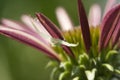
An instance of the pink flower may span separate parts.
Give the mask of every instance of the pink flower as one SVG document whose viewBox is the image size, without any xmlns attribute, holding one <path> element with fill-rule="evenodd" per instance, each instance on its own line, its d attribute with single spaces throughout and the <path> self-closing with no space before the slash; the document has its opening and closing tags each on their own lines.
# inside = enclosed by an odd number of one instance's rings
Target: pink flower
<svg viewBox="0 0 120 80">
<path fill-rule="evenodd" d="M 41 51 L 51 58 L 57 60 L 59 64 L 59 65 L 56 66 L 55 70 L 59 72 L 57 78 L 57 80 L 84 80 L 82 79 L 89 80 L 100 80 L 98 79 L 107 80 L 111 80 L 111 77 L 115 76 L 116 74 L 120 74 L 120 70 L 117 68 L 120 66 L 115 66 L 116 63 L 117 65 L 117 61 L 114 61 L 112 57 L 115 54 L 119 53 L 120 45 L 120 4 L 116 5 L 117 6 L 112 7 L 115 2 L 115 0 L 109 0 L 104 13 L 102 21 L 101 18 L 101 9 L 99 5 L 98 4 L 94 4 L 90 9 L 90 13 L 88 19 L 87 18 L 85 10 L 83 4 L 81 0 L 78 0 L 78 4 L 79 20 L 81 25 L 78 27 L 73 27 L 73 23 L 71 21 L 69 17 L 64 9 L 60 7 L 56 9 L 57 18 L 59 22 L 62 29 L 61 31 L 52 21 L 51 21 L 44 15 L 40 13 L 36 13 L 36 19 L 33 19 L 33 18 L 29 16 L 23 15 L 22 18 L 23 23 L 21 23 L 14 21 L 6 19 L 1 20 L 2 24 L 0 26 L 0 34 L 13 38 L 31 46 Z M 53 69 L 54 74 L 53 75 L 53 79 L 56 74 L 54 70 Z"/>
<path fill-rule="evenodd" d="M 66 41 L 63 35 L 61 30 L 53 23 L 46 17 L 42 14 L 41 13 L 37 13 L 36 16 L 37 16 L 36 20 L 29 16 L 23 15 L 22 18 L 23 23 L 21 23 L 14 21 L 6 19 L 2 19 L 2 24 L 0 27 L 0 33 L 13 38 L 38 49 L 46 54 L 50 57 L 55 59 L 60 60 L 60 58 L 57 54 L 51 47 L 52 41 L 51 39 L 53 39 L 59 42 L 58 40 L 65 41 Z M 106 47 L 112 38 L 113 40 L 113 46 L 119 41 L 120 25 L 120 5 L 115 6 L 114 8 L 110 9 L 113 4 L 112 3 L 110 0 L 108 0 L 108 2 L 107 6 L 105 10 L 108 11 L 108 10 L 110 11 L 104 14 L 106 14 L 101 23 L 100 24 L 101 18 L 101 8 L 96 4 L 91 7 L 89 17 L 89 24 L 88 22 L 84 7 L 81 1 L 82 0 L 78 0 L 78 9 L 80 18 L 81 28 L 85 46 L 88 53 L 92 45 L 90 32 L 89 25 L 92 26 L 96 26 L 100 25 L 101 29 L 100 39 L 99 41 L 99 45 L 98 45 L 100 50 Z M 61 26 L 63 31 L 65 30 L 66 31 L 71 30 L 73 29 L 73 25 L 66 12 L 63 8 L 58 8 L 56 12 L 58 20 Z M 62 44 L 61 45 L 61 46 L 65 51 L 68 54 L 72 56 L 74 56 L 73 52 L 72 51 L 69 46 Z M 116 0 L 112 0 L 114 4 L 115 1 Z"/>
</svg>

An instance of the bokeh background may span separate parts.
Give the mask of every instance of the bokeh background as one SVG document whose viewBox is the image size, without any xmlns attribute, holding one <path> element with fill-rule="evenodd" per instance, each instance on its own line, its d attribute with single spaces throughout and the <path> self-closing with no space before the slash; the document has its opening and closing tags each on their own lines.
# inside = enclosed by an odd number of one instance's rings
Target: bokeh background
<svg viewBox="0 0 120 80">
<path fill-rule="evenodd" d="M 20 43 L 16 41 L 5 37 L 1 35 L 0 36 L 0 80 L 49 80 L 49 79 L 51 68 L 45 68 L 46 65 L 49 60 L 46 56 L 39 51 L 30 47 Z M 55 24 L 59 26 L 57 20 L 56 21 L 55 9 L 60 6 L 64 7 L 67 11 L 73 22 L 75 26 L 79 25 L 78 19 L 77 8 L 77 0 L 0 0 L 0 18 L 7 18 L 16 20 L 20 21 L 20 19 L 21 15 L 26 14 L 34 16 L 36 12 L 41 12 L 43 13 L 51 19 Z M 103 11 L 106 1 L 107 0 L 83 0 L 85 8 L 87 13 L 89 12 L 89 9 L 92 4 L 97 3 L 101 5 Z"/>
</svg>

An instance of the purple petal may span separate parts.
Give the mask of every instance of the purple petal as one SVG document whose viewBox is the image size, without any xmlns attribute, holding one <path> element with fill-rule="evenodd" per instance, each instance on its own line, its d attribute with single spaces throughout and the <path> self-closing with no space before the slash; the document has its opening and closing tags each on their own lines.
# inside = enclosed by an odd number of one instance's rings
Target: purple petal
<svg viewBox="0 0 120 80">
<path fill-rule="evenodd" d="M 69 55 L 74 57 L 74 55 L 71 49 L 70 48 L 70 47 L 63 45 L 61 45 L 62 47 L 65 51 L 65 52 L 69 54 Z"/>
<path fill-rule="evenodd" d="M 103 18 L 104 16 L 105 14 L 106 16 L 106 14 L 113 6 L 117 1 L 118 0 L 107 0 L 107 3 L 106 4 L 104 13 Z"/>
<path fill-rule="evenodd" d="M 119 42 L 120 34 L 120 20 L 119 18 L 119 22 L 114 32 L 112 37 L 113 39 L 113 48 L 115 45 L 116 44 Z"/>
<path fill-rule="evenodd" d="M 21 18 L 23 22 L 24 23 L 30 28 L 34 31 L 33 32 L 37 33 L 38 35 L 44 38 L 44 40 L 47 44 L 50 43 L 51 43 L 51 37 L 52 37 L 48 32 L 39 21 L 36 17 L 34 20 L 31 16 L 23 15 Z M 36 37 L 37 37 L 37 36 L 36 35 Z"/>
<path fill-rule="evenodd" d="M 57 28 L 55 24 L 54 24 L 46 17 L 42 14 L 38 13 L 36 15 L 39 20 L 41 23 L 51 35 L 52 37 L 57 38 L 63 40 L 63 37 L 61 31 Z"/>
<path fill-rule="evenodd" d="M 23 15 L 21 18 L 24 23 L 29 27 L 31 28 L 36 32 L 40 32 L 46 35 L 51 37 L 47 30 L 44 28 L 42 24 L 41 25 L 39 21 L 36 17 L 34 20 L 31 16 Z"/>
<path fill-rule="evenodd" d="M 38 13 L 36 15 L 41 23 L 51 35 L 53 38 L 64 40 L 64 39 L 61 32 L 56 25 L 52 23 L 49 19 L 42 14 Z M 64 46 L 62 46 L 65 51 L 67 53 L 72 56 L 74 56 L 74 55 L 70 48 L 66 46 L 63 47 Z"/>
<path fill-rule="evenodd" d="M 3 26 L 4 24 L 4 27 L 7 27 L 19 30 L 25 31 L 29 31 L 32 32 L 30 31 L 34 32 L 32 31 L 34 30 L 29 27 L 16 21 L 11 20 L 7 19 L 2 19 L 1 22 Z"/>
<path fill-rule="evenodd" d="M 34 31 L 36 30 L 31 27 L 24 24 L 19 23 L 19 22 L 7 19 L 3 19 L 1 20 L 2 24 L 3 26 L 4 24 L 4 27 L 13 29 L 25 32 L 26 33 L 33 35 L 37 38 L 41 40 L 43 41 L 42 42 L 46 43 L 46 45 L 50 45 L 49 44 L 46 40 L 43 40 L 41 38 L 39 34 L 38 35 L 37 31 Z"/>
<path fill-rule="evenodd" d="M 105 48 L 108 44 L 112 36 L 114 31 L 116 30 L 114 29 L 118 29 L 116 28 L 120 26 L 117 26 L 119 22 L 120 16 L 120 5 L 119 5 L 113 8 L 107 13 L 102 22 L 101 27 L 101 34 L 99 42 L 99 46 L 100 50 L 103 48 Z"/>
<path fill-rule="evenodd" d="M 85 46 L 87 51 L 89 51 L 91 46 L 91 42 L 90 33 L 89 26 L 86 14 L 83 4 L 81 0 L 78 0 L 78 3 L 79 15 L 81 26 L 83 37 Z"/>
<path fill-rule="evenodd" d="M 50 57 L 59 61 L 60 61 L 60 59 L 56 53 L 48 46 L 46 45 L 41 41 L 32 35 L 26 33 L 21 31 L 8 28 L 4 28 L 3 26 L 0 26 L 0 33 L 13 38 L 20 41 L 33 47 L 38 49 L 46 54 Z"/>
</svg>

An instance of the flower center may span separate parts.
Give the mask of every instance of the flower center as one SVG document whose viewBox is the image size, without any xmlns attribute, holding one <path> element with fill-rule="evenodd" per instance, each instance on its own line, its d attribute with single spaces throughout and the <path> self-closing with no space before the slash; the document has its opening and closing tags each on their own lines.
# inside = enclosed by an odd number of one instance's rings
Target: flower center
<svg viewBox="0 0 120 80">
<path fill-rule="evenodd" d="M 106 75 L 104 74 L 108 74 L 112 75 L 113 71 L 114 72 L 118 74 L 120 73 L 120 72 L 117 67 L 114 66 L 118 64 L 118 63 L 116 59 L 119 59 L 117 57 L 119 52 L 113 49 L 109 48 L 109 46 L 105 49 L 100 52 L 99 53 L 98 47 L 98 43 L 100 34 L 99 27 L 90 27 L 92 45 L 89 52 L 86 51 L 83 39 L 82 34 L 80 27 L 76 27 L 72 30 L 67 31 L 63 31 L 63 35 L 66 41 L 66 42 L 75 44 L 78 43 L 79 43 L 78 46 L 72 47 L 70 47 L 74 55 L 75 55 L 74 58 L 73 58 L 66 53 L 62 48 L 63 47 L 56 45 L 57 46 L 53 46 L 53 48 L 58 54 L 62 59 L 62 61 L 53 69 L 56 69 L 56 71 L 54 71 L 54 75 L 51 77 L 55 78 L 57 76 L 57 79 L 56 80 L 60 79 L 59 80 L 89 80 L 87 79 L 92 80 L 107 80 Z M 56 74 L 58 74 L 58 77 L 57 75 Z M 113 59 L 114 57 L 115 59 Z"/>
<path fill-rule="evenodd" d="M 83 39 L 82 34 L 80 27 L 75 27 L 74 29 L 67 31 L 63 31 L 63 35 L 66 41 L 66 42 L 76 44 L 78 43 L 78 45 L 74 47 L 70 47 L 72 51 L 75 56 L 76 60 L 78 60 L 79 56 L 79 55 L 84 53 L 88 54 L 90 53 L 86 53 L 86 51 Z M 91 27 L 90 29 L 91 33 L 92 45 L 91 50 L 93 50 L 94 51 L 93 56 L 97 56 L 98 52 L 98 47 L 99 33 L 99 27 Z M 61 57 L 64 57 L 62 59 L 67 59 L 67 57 L 65 58 L 65 56 L 67 56 L 69 55 L 65 55 L 68 53 L 64 53 L 66 52 L 59 46 L 53 46 L 54 50 L 59 54 L 60 54 Z"/>
</svg>

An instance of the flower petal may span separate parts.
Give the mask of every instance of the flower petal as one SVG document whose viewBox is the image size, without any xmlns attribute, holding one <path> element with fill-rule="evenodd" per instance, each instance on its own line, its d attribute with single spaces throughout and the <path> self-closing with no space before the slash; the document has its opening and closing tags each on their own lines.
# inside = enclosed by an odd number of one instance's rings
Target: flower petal
<svg viewBox="0 0 120 80">
<path fill-rule="evenodd" d="M 119 18 L 119 22 L 114 32 L 112 37 L 113 39 L 113 47 L 119 42 L 120 34 L 120 20 Z"/>
<path fill-rule="evenodd" d="M 105 8 L 104 14 L 103 18 L 105 16 L 107 12 L 111 9 L 116 2 L 116 0 L 107 0 L 107 2 Z"/>
<path fill-rule="evenodd" d="M 22 20 L 25 24 L 28 25 L 29 27 L 32 27 L 37 33 L 36 28 L 37 28 L 38 31 L 44 34 L 51 36 L 50 35 L 47 31 L 43 26 L 42 24 L 40 24 L 39 20 L 37 18 L 35 19 L 32 18 L 32 17 L 26 15 L 24 15 L 21 17 Z M 35 28 L 35 27 L 37 27 Z"/>
<path fill-rule="evenodd" d="M 56 28 L 56 25 L 52 23 L 49 19 L 42 14 L 38 13 L 36 15 L 41 23 L 43 25 L 53 38 L 58 39 L 64 40 L 64 39 L 61 32 L 58 28 L 57 26 Z M 67 53 L 72 56 L 74 56 L 73 52 L 72 51 L 69 47 L 62 45 L 62 46 L 65 51 Z M 63 46 L 64 46 L 65 47 L 63 47 Z"/>
<path fill-rule="evenodd" d="M 24 25 L 18 22 L 12 20 L 6 19 L 2 19 L 1 22 L 3 26 L 4 24 L 4 27 L 7 27 L 15 29 L 24 31 L 28 30 L 29 31 L 30 30 L 31 31 L 33 30 Z"/>
<path fill-rule="evenodd" d="M 101 9 L 99 5 L 98 4 L 94 4 L 90 9 L 89 14 L 89 25 L 95 27 L 99 25 L 101 20 Z"/>
<path fill-rule="evenodd" d="M 67 31 L 73 29 L 73 25 L 67 13 L 64 9 L 65 8 L 59 7 L 56 9 L 56 12 L 57 18 L 61 27 L 63 31 Z"/>
<path fill-rule="evenodd" d="M 103 48 L 105 48 L 109 42 L 113 34 L 113 33 L 117 28 L 118 27 L 120 26 L 117 26 L 119 22 L 120 16 L 120 5 L 117 5 L 117 6 L 113 8 L 107 13 L 102 22 L 101 27 L 101 34 L 99 42 L 99 46 L 100 50 Z"/>
<path fill-rule="evenodd" d="M 78 3 L 79 15 L 81 26 L 81 28 L 83 36 L 85 46 L 87 51 L 89 51 L 91 46 L 91 40 L 90 33 L 89 26 L 86 14 L 83 4 L 81 0 L 78 0 Z"/>
<path fill-rule="evenodd" d="M 46 40 L 46 42 L 50 43 L 51 41 L 50 42 L 51 36 L 48 32 L 39 21 L 36 17 L 36 19 L 33 19 L 32 17 L 25 15 L 24 14 L 21 18 L 24 23 L 29 27 L 33 29 L 35 32 Z"/>
<path fill-rule="evenodd" d="M 32 21 L 33 23 L 33 21 L 32 17 L 26 15 L 22 15 L 21 19 L 24 24 L 25 24 L 30 28 L 35 31 L 36 31 L 35 26 L 34 28 Z"/>
<path fill-rule="evenodd" d="M 43 35 L 42 34 L 40 35 L 36 33 L 38 32 L 35 32 L 35 30 L 31 28 L 31 27 L 24 24 L 22 24 L 16 21 L 14 21 L 7 19 L 3 19 L 1 20 L 2 24 L 3 26 L 4 24 L 4 27 L 13 29 L 25 32 L 26 33 L 33 35 L 37 38 L 41 40 L 41 37 L 39 37 Z M 46 42 L 46 45 L 49 45 L 49 42 L 47 41 L 48 39 L 49 38 L 42 40 L 45 44 Z"/>
<path fill-rule="evenodd" d="M 46 17 L 42 14 L 41 13 L 37 13 L 36 15 L 39 20 L 44 27 L 50 34 L 51 36 L 55 38 L 62 39 L 63 41 L 63 37 L 61 31 L 57 28 L 55 24 L 54 24 Z"/>
<path fill-rule="evenodd" d="M 0 33 L 13 38 L 20 41 L 33 47 L 38 49 L 46 54 L 50 57 L 59 61 L 60 61 L 60 59 L 56 53 L 48 46 L 46 45 L 40 40 L 31 35 L 21 31 L 8 28 L 3 27 L 5 26 L 0 26 Z"/>
</svg>

